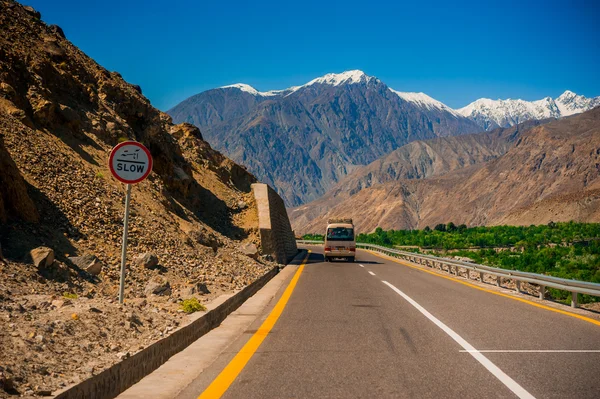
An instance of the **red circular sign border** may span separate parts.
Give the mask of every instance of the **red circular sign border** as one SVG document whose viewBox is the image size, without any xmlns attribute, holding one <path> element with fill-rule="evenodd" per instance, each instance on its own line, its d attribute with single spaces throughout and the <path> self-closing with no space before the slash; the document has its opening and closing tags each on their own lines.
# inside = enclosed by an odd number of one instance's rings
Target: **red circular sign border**
<svg viewBox="0 0 600 399">
<path fill-rule="evenodd" d="M 128 184 L 135 184 L 140 182 L 147 178 L 152 170 L 153 164 L 153 160 L 150 151 L 142 144 L 138 142 L 134 141 L 127 141 L 120 143 L 112 149 L 110 154 L 109 161 L 109 168 L 113 176 L 118 180 L 123 183 Z M 141 177 L 133 181 L 128 181 L 121 178 L 114 170 L 112 164 L 113 159 L 117 150 L 126 145 L 133 145 L 137 146 L 143 150 L 147 154 L 149 161 L 149 167 L 146 173 Z"/>
</svg>

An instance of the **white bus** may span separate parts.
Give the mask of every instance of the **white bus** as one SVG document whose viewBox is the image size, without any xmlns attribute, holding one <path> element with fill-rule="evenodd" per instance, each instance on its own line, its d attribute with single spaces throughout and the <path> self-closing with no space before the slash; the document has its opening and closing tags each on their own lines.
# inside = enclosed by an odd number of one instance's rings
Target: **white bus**
<svg viewBox="0 0 600 399">
<path fill-rule="evenodd" d="M 349 262 L 354 262 L 355 258 L 356 250 L 355 236 L 354 227 L 352 219 L 329 219 L 327 229 L 325 235 L 324 251 L 325 261 L 327 262 L 337 258 L 342 258 Z"/>
</svg>

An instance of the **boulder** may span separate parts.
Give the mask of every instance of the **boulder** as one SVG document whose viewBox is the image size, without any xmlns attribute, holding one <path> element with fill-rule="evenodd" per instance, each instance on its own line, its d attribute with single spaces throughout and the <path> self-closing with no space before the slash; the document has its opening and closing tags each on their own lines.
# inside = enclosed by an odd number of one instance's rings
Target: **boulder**
<svg viewBox="0 0 600 399">
<path fill-rule="evenodd" d="M 68 299 L 56 299 L 51 302 L 51 305 L 56 308 L 59 309 L 65 306 L 67 306 L 71 304 L 71 301 Z"/>
<path fill-rule="evenodd" d="M 23 9 L 28 13 L 34 17 L 36 19 L 41 19 L 41 13 L 34 9 L 33 7 L 29 6 L 24 6 Z"/>
<path fill-rule="evenodd" d="M 16 92 L 14 88 L 10 85 L 4 82 L 0 82 L 0 94 L 7 98 L 12 99 L 16 96 Z"/>
<path fill-rule="evenodd" d="M 76 129 L 78 129 L 80 125 L 81 121 L 79 114 L 74 110 L 66 105 L 60 104 L 59 107 L 59 113 L 62 118 L 67 124 Z"/>
<path fill-rule="evenodd" d="M 171 186 L 185 196 L 187 196 L 192 185 L 193 184 L 193 180 L 187 172 L 182 168 L 178 166 L 174 166 L 170 181 Z"/>
<path fill-rule="evenodd" d="M 101 273 L 103 266 L 102 262 L 95 256 L 90 254 L 85 255 L 76 257 L 69 257 L 68 259 L 75 265 L 81 269 L 93 275 L 98 275 Z"/>
<path fill-rule="evenodd" d="M 253 243 L 244 243 L 239 246 L 239 250 L 246 255 L 254 259 L 257 259 L 259 255 L 257 246 Z"/>
<path fill-rule="evenodd" d="M 4 371 L 0 371 L 0 389 L 6 392 L 12 392 L 14 389 L 14 383 L 12 379 L 12 378 L 7 375 L 6 375 Z"/>
<path fill-rule="evenodd" d="M 159 264 L 159 260 L 158 260 L 157 256 L 151 253 L 145 253 L 139 255 L 135 257 L 133 262 L 135 266 L 144 268 L 149 269 L 153 268 Z"/>
<path fill-rule="evenodd" d="M 183 297 L 188 297 L 192 296 L 196 294 L 200 294 L 202 295 L 209 294 L 210 292 L 205 283 L 196 283 L 182 289 L 181 293 Z"/>
<path fill-rule="evenodd" d="M 167 296 L 171 295 L 171 288 L 170 284 L 167 279 L 161 276 L 155 276 L 145 287 L 144 291 L 146 295 L 152 295 Z"/>
<path fill-rule="evenodd" d="M 56 25 L 52 24 L 54 25 L 49 25 L 48 27 L 51 32 L 63 38 L 67 38 L 66 37 L 63 30 L 60 26 Z"/>
<path fill-rule="evenodd" d="M 43 98 L 34 98 L 30 100 L 30 102 L 33 110 L 33 114 L 36 120 L 43 125 L 46 126 L 53 124 L 56 120 L 56 104 Z"/>
<path fill-rule="evenodd" d="M 54 251 L 50 248 L 41 246 L 30 251 L 30 254 L 34 265 L 39 269 L 43 269 L 48 267 L 52 265 L 54 261 Z"/>
<path fill-rule="evenodd" d="M 56 42 L 52 41 L 49 41 L 44 43 L 44 48 L 45 52 L 53 58 L 57 60 L 61 60 L 65 57 L 66 53 L 66 51 L 62 48 Z"/>
<path fill-rule="evenodd" d="M 216 252 L 218 248 L 222 246 L 220 239 L 213 233 L 204 228 L 200 228 L 199 230 L 193 230 L 188 233 L 189 237 L 196 242 L 204 246 L 210 247 Z"/>
<path fill-rule="evenodd" d="M 178 140 L 182 140 L 188 143 L 192 140 L 198 139 L 203 140 L 203 137 L 199 128 L 192 124 L 184 122 L 180 124 L 170 127 L 170 134 L 174 136 Z"/>
</svg>

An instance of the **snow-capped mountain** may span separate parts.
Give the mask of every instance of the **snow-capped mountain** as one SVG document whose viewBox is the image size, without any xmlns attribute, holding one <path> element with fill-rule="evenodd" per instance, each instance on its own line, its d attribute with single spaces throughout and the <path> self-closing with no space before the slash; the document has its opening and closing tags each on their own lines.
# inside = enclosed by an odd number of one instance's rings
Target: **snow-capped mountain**
<svg viewBox="0 0 600 399">
<path fill-rule="evenodd" d="M 312 80 L 305 84 L 300 86 L 295 86 L 282 90 L 273 90 L 265 92 L 260 92 L 248 84 L 240 83 L 220 87 L 223 89 L 235 88 L 258 97 L 270 97 L 278 95 L 287 96 L 299 90 L 315 85 L 323 85 L 338 86 L 346 84 L 374 83 L 381 82 L 377 78 L 366 75 L 363 71 L 357 70 L 352 70 L 337 74 L 330 73 Z M 421 92 L 401 92 L 388 87 L 390 92 L 395 94 L 402 99 L 424 109 L 448 112 L 456 116 L 462 116 L 458 112 L 439 101 Z"/>
<path fill-rule="evenodd" d="M 456 116 L 461 116 L 457 111 L 451 108 L 439 101 L 421 92 L 400 92 L 390 88 L 389 90 L 397 95 L 405 101 L 413 103 L 418 106 L 430 110 L 434 110 L 434 109 L 448 112 Z"/>
<path fill-rule="evenodd" d="M 498 127 L 504 127 L 513 126 L 519 123 L 529 120 L 539 120 L 549 118 L 559 118 L 587 111 L 595 107 L 600 105 L 600 97 L 590 98 L 576 94 L 570 91 L 565 91 L 562 95 L 555 99 L 548 97 L 535 101 L 526 101 L 518 99 L 494 100 L 483 98 L 455 111 L 463 116 L 473 120 L 485 130 L 491 130 Z"/>
<path fill-rule="evenodd" d="M 600 96 L 596 97 L 588 98 L 582 95 L 578 95 L 568 90 L 560 96 L 555 100 L 556 105 L 560 111 L 562 117 L 571 115 L 587 111 L 600 105 Z"/>
<path fill-rule="evenodd" d="M 556 99 L 548 97 L 535 101 L 527 101 L 519 99 L 493 100 L 485 98 L 479 99 L 464 107 L 456 110 L 429 96 L 424 93 L 401 92 L 388 87 L 389 91 L 395 94 L 405 101 L 411 103 L 425 111 L 437 110 L 450 113 L 456 117 L 464 117 L 470 119 L 485 130 L 490 130 L 500 127 L 509 127 L 528 120 L 539 120 L 551 118 L 559 118 L 587 111 L 600 105 L 600 97 L 588 98 L 568 90 Z M 246 84 L 240 83 L 221 87 L 221 89 L 238 89 L 259 98 L 264 98 L 276 96 L 288 96 L 302 89 L 315 85 L 325 85 L 336 86 L 352 84 L 381 83 L 377 78 L 369 76 L 359 70 L 351 70 L 339 74 L 331 73 L 312 80 L 302 86 L 295 86 L 282 90 L 276 90 L 261 92 Z"/>
<path fill-rule="evenodd" d="M 538 101 L 480 99 L 458 111 L 423 93 L 403 92 L 392 89 L 376 77 L 369 76 L 358 69 L 339 73 L 330 73 L 303 84 L 282 90 L 260 91 L 247 84 L 239 83 L 205 91 L 187 99 L 168 111 L 176 123 L 187 122 L 195 124 L 211 144 L 237 162 L 245 165 L 261 180 L 276 187 L 288 205 L 298 205 L 317 198 L 350 172 L 383 156 L 412 141 L 480 132 L 498 127 L 508 127 L 526 121 L 560 117 L 585 111 L 600 104 L 600 97 L 589 99 L 568 91 L 556 99 L 548 97 Z"/>
<path fill-rule="evenodd" d="M 373 82 L 378 82 L 378 79 L 367 75 L 363 72 L 359 70 L 352 70 L 337 74 L 332 73 L 316 78 L 301 86 L 293 86 L 283 90 L 273 90 L 266 92 L 260 92 L 248 84 L 240 83 L 219 87 L 222 89 L 234 88 L 251 94 L 255 96 L 264 97 L 269 97 L 277 95 L 286 96 L 284 95 L 289 95 L 299 90 L 315 85 L 323 85 L 338 86 L 344 84 L 355 84 Z"/>
<path fill-rule="evenodd" d="M 193 123 L 201 129 L 203 136 L 216 148 L 244 165 L 261 180 L 277 188 L 288 205 L 297 205 L 319 197 L 331 186 L 358 166 L 367 164 L 412 141 L 481 131 L 478 125 L 440 102 L 422 93 L 406 93 L 393 90 L 378 79 L 358 70 L 352 70 L 341 73 L 324 75 L 301 85 L 282 90 L 260 91 L 249 85 L 240 83 L 206 91 L 189 98 L 168 111 L 174 121 Z"/>
</svg>

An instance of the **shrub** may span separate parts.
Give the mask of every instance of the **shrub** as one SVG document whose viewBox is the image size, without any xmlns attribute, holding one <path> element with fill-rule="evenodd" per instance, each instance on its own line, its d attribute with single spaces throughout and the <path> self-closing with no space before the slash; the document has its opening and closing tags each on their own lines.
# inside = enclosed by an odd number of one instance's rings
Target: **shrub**
<svg viewBox="0 0 600 399">
<path fill-rule="evenodd" d="M 100 179 L 104 178 L 104 174 L 100 171 L 98 171 L 95 176 L 96 178 Z"/>
<path fill-rule="evenodd" d="M 183 300 L 181 304 L 181 309 L 186 313 L 190 314 L 199 311 L 206 311 L 206 307 L 197 300 L 197 298 L 188 298 L 190 299 Z"/>
<path fill-rule="evenodd" d="M 62 295 L 64 298 L 71 299 L 77 299 L 78 297 L 78 295 L 74 293 L 65 292 L 64 291 Z"/>
</svg>

